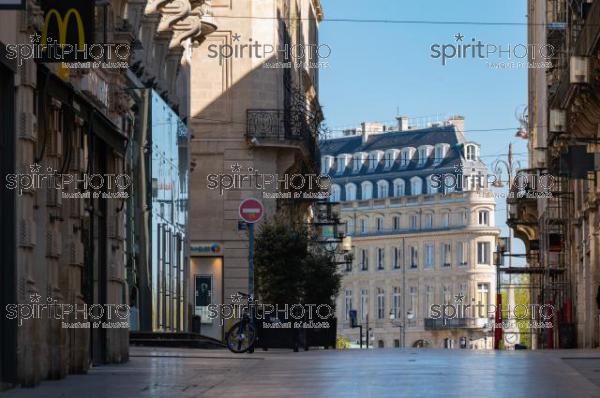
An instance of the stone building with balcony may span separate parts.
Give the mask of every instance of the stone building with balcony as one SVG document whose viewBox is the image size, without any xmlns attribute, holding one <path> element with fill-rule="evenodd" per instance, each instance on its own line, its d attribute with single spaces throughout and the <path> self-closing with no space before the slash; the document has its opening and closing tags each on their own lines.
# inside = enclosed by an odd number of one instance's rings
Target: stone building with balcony
<svg viewBox="0 0 600 398">
<path fill-rule="evenodd" d="M 209 319 L 207 305 L 228 303 L 232 294 L 248 290 L 248 233 L 238 214 L 240 203 L 248 197 L 262 200 L 265 210 L 265 218 L 286 214 L 289 220 L 305 221 L 310 213 L 312 200 L 293 200 L 263 196 L 262 175 L 282 180 L 295 174 L 319 174 L 318 130 L 322 117 L 318 99 L 318 69 L 311 67 L 309 55 L 300 59 L 292 50 L 302 48 L 307 50 L 318 45 L 318 27 L 323 15 L 319 0 L 248 0 L 244 1 L 212 0 L 214 20 L 218 27 L 192 55 L 192 95 L 190 127 L 191 133 L 191 156 L 190 224 L 191 256 L 187 305 L 190 312 L 200 317 L 201 334 L 221 340 L 228 325 L 223 326 L 220 319 Z M 281 193 L 288 188 L 271 184 L 270 188 Z M 255 185 L 257 174 L 261 180 Z"/>
<path fill-rule="evenodd" d="M 580 1 L 531 0 L 528 4 L 529 47 L 536 48 L 543 46 L 553 49 L 550 68 L 529 69 L 528 139 L 529 166 L 520 173 L 550 179 L 551 183 L 544 187 L 528 185 L 522 189 L 523 193 L 508 199 L 508 224 L 514 231 L 515 236 L 524 242 L 527 256 L 527 267 L 517 272 L 529 274 L 531 304 L 545 304 L 554 306 L 553 327 L 545 331 L 533 331 L 535 346 L 539 348 L 592 348 L 600 346 L 600 250 L 599 217 L 600 190 L 598 182 L 600 166 L 600 137 L 598 133 L 600 102 L 598 93 L 600 41 L 600 1 Z M 547 193 L 539 198 L 535 195 L 540 193 Z"/>
<path fill-rule="evenodd" d="M 189 116 L 189 76 L 185 70 L 193 42 L 200 42 L 213 26 L 203 21 L 209 10 L 210 1 L 132 0 L 112 0 L 94 3 L 69 0 L 54 2 L 27 0 L 23 9 L 0 9 L 0 100 L 2 107 L 0 119 L 0 172 L 3 182 L 0 188 L 0 244 L 2 252 L 0 299 L 0 390 L 18 385 L 33 386 L 45 379 L 58 379 L 74 373 L 85 373 L 90 366 L 128 361 L 129 355 L 129 306 L 140 308 L 140 295 L 144 295 L 144 320 L 152 320 L 151 257 L 155 252 L 138 232 L 146 226 L 152 208 L 145 199 L 148 188 L 141 165 L 145 156 L 150 154 L 146 138 L 151 128 L 144 95 L 152 91 L 182 120 Z M 105 52 L 97 64 L 90 66 L 64 59 L 68 64 L 36 56 L 16 60 L 10 53 L 9 46 L 31 46 L 51 31 L 58 32 L 58 39 L 75 46 L 83 43 L 70 41 L 72 36 Z M 6 183 L 11 175 L 21 175 L 44 183 L 29 184 L 21 190 Z M 4 311 L 11 306 L 41 310 L 19 321 Z M 140 280 L 145 292 L 137 293 Z"/>
<path fill-rule="evenodd" d="M 493 304 L 496 290 L 496 271 L 492 258 L 499 229 L 494 225 L 495 201 L 476 179 L 467 176 L 487 175 L 486 167 L 480 159 L 478 144 L 464 139 L 464 118 L 456 117 L 427 128 L 410 128 L 407 118 L 398 118 L 398 127 L 364 123 L 359 129 L 344 132 L 344 136 L 321 142 L 322 172 L 332 178 L 331 201 L 340 202 L 341 212 L 340 217 L 353 244 L 353 262 L 342 266 L 343 278 L 341 291 L 337 300 L 338 334 L 356 343 L 360 329 L 350 327 L 349 311 L 356 310 L 359 324 L 370 327 L 370 343 L 377 347 L 407 347 L 423 345 L 442 347 L 450 339 L 456 348 L 461 340 L 473 348 L 492 348 L 489 313 L 468 311 L 441 318 L 432 313 L 432 306 L 444 305 Z"/>
</svg>

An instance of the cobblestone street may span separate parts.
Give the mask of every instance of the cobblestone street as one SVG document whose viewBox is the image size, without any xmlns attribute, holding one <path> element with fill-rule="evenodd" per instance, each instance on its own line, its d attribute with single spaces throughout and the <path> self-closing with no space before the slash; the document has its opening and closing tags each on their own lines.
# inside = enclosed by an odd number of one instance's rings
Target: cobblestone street
<svg viewBox="0 0 600 398">
<path fill-rule="evenodd" d="M 423 350 L 315 351 L 295 353 L 284 351 L 257 352 L 253 354 L 234 355 L 227 351 L 133 348 L 131 361 L 127 364 L 94 368 L 86 375 L 75 375 L 59 381 L 46 381 L 34 389 L 16 389 L 0 395 L 7 398 L 28 397 L 108 397 L 112 398 L 131 397 L 345 397 L 361 396 L 446 397 L 600 397 L 600 351 L 523 351 L 507 352 L 448 350 Z"/>
</svg>

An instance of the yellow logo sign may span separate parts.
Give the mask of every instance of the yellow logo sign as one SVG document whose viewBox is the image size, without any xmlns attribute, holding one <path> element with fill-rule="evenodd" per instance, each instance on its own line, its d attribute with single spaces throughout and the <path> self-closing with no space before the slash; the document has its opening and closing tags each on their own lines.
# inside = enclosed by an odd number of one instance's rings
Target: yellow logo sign
<svg viewBox="0 0 600 398">
<path fill-rule="evenodd" d="M 81 50 L 85 42 L 85 34 L 83 22 L 81 16 L 77 10 L 71 7 L 67 12 L 63 18 L 56 9 L 49 10 L 45 18 L 42 34 L 42 43 L 47 43 L 47 34 L 50 21 L 53 16 L 55 17 L 57 23 L 59 35 L 58 42 L 61 46 L 66 43 L 67 35 L 67 30 L 71 17 L 74 17 L 76 21 L 78 34 L 78 46 Z"/>
</svg>

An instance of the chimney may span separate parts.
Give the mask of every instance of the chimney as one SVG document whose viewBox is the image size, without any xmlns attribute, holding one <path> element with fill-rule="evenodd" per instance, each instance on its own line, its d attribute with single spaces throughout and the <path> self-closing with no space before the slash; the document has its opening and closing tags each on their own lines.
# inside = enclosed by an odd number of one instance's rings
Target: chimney
<svg viewBox="0 0 600 398">
<path fill-rule="evenodd" d="M 406 116 L 401 116 L 396 118 L 398 122 L 398 130 L 401 131 L 405 131 L 409 130 L 409 118 Z"/>
<path fill-rule="evenodd" d="M 464 117 L 459 115 L 454 115 L 456 116 L 450 116 L 448 120 L 449 124 L 450 124 L 454 125 L 457 132 L 458 133 L 462 136 L 464 136 L 464 132 L 465 124 Z"/>
<path fill-rule="evenodd" d="M 370 131 L 368 130 L 365 122 L 362 122 L 361 125 L 362 142 L 364 145 L 368 140 L 369 135 Z"/>
</svg>

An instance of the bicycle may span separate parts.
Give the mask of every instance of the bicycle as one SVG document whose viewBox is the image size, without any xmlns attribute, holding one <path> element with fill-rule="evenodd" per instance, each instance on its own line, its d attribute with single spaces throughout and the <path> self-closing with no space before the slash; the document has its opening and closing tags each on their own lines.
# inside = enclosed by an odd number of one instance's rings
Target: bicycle
<svg viewBox="0 0 600 398">
<path fill-rule="evenodd" d="M 227 347 L 231 352 L 236 353 L 253 352 L 257 336 L 255 322 L 254 320 L 253 299 L 250 295 L 240 292 L 237 293 L 242 297 L 246 297 L 249 305 L 245 308 L 241 319 L 232 326 L 227 333 L 225 338 Z"/>
</svg>

